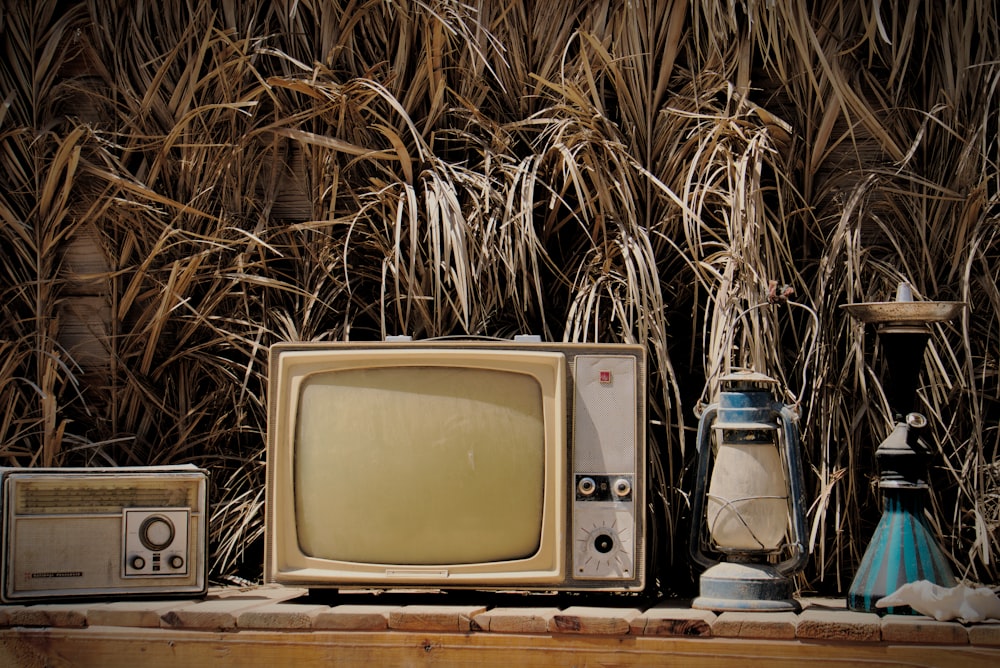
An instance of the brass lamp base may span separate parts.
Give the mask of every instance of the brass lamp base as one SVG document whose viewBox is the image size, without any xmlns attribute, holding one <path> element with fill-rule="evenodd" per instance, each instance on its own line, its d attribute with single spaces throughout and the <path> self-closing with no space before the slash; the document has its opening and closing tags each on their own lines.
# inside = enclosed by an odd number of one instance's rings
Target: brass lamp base
<svg viewBox="0 0 1000 668">
<path fill-rule="evenodd" d="M 700 596 L 691 603 L 693 608 L 718 611 L 799 611 L 801 606 L 793 597 L 794 589 L 792 580 L 781 573 L 772 565 L 755 563 L 721 562 L 707 569 L 700 577 Z"/>
</svg>

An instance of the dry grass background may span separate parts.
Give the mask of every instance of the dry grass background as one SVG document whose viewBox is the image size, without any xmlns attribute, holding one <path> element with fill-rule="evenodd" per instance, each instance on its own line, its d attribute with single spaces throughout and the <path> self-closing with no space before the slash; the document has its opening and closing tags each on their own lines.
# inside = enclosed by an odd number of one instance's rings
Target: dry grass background
<svg viewBox="0 0 1000 668">
<path fill-rule="evenodd" d="M 655 469 L 659 589 L 667 594 L 690 591 L 685 538 L 697 408 L 738 312 L 763 300 L 769 280 L 794 287 L 796 301 L 816 310 L 818 327 L 802 309 L 770 307 L 753 311 L 751 361 L 787 386 L 786 401 L 801 405 L 812 559 L 799 581 L 803 591 L 843 592 L 880 515 L 873 448 L 890 429 L 874 332 L 844 317 L 840 303 L 891 299 L 897 281 L 909 280 L 918 298 L 967 301 L 962 319 L 934 326 L 918 394 L 938 452 L 932 457 L 930 517 L 963 578 L 997 584 L 1000 513 L 1000 289 L 1000 150 L 1000 13 L 992 0 L 957 2 L 629 1 L 423 0 L 155 2 L 11 0 L 0 10 L 0 463 L 14 466 L 197 463 L 213 470 L 212 561 L 215 577 L 259 577 L 267 346 L 277 341 L 538 333 L 551 340 L 642 342 L 650 349 L 650 430 Z"/>
</svg>

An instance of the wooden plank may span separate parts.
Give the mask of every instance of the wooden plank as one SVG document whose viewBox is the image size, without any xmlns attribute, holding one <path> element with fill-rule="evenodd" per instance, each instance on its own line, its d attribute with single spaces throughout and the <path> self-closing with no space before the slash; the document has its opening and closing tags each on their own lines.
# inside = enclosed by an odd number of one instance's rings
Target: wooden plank
<svg viewBox="0 0 1000 668">
<path fill-rule="evenodd" d="M 388 629 L 391 606 L 359 604 L 345 604 L 335 606 L 317 615 L 313 621 L 313 629 L 344 631 L 378 631 Z"/>
<path fill-rule="evenodd" d="M 796 635 L 797 614 L 790 612 L 772 612 L 768 613 L 733 611 L 727 611 L 721 613 L 713 624 L 712 629 L 713 636 L 720 637 L 777 639 L 793 639 Z"/>
<path fill-rule="evenodd" d="M 86 625 L 86 614 L 78 603 L 46 603 L 31 605 L 20 605 L 6 606 L 4 612 L 5 624 L 12 626 L 37 627 L 82 627 Z"/>
<path fill-rule="evenodd" d="M 957 622 L 940 622 L 924 616 L 904 615 L 888 615 L 881 620 L 881 639 L 887 642 L 898 642 L 944 644 L 967 644 L 969 640 L 969 629 Z"/>
<path fill-rule="evenodd" d="M 280 603 L 270 603 L 241 612 L 237 617 L 236 624 L 237 628 L 252 629 L 307 629 L 312 628 L 315 618 L 319 615 L 329 610 L 329 606 L 278 602 Z"/>
<path fill-rule="evenodd" d="M 389 628 L 400 630 L 425 630 L 435 632 L 466 632 L 472 629 L 472 618 L 486 610 L 485 606 L 431 605 L 407 605 L 389 610 Z"/>
<path fill-rule="evenodd" d="M 213 630 L 232 629 L 236 627 L 237 616 L 248 609 L 265 605 L 262 601 L 250 601 L 238 599 L 217 599 L 199 602 L 169 611 L 161 616 L 161 625 L 174 628 L 179 628 Z"/>
<path fill-rule="evenodd" d="M 1000 649 L 962 645 L 940 646 L 875 643 L 843 643 L 746 639 L 710 639 L 622 635 L 531 635 L 492 633 L 329 632 L 267 631 L 220 632 L 161 629 L 92 627 L 88 628 L 12 628 L 0 630 L 0 665 L 65 665 L 119 668 L 198 665 L 254 667 L 284 665 L 331 665 L 370 668 L 377 665 L 510 667 L 526 668 L 557 665 L 669 666 L 738 668 L 799 666 L 807 662 L 813 668 L 860 663 L 868 668 L 897 665 L 992 667 L 1000 663 Z"/>
<path fill-rule="evenodd" d="M 712 626 L 716 618 L 716 613 L 709 611 L 676 606 L 678 605 L 669 603 L 659 605 L 647 610 L 640 616 L 633 620 L 631 632 L 636 635 L 700 637 L 710 637 L 712 633 Z"/>
<path fill-rule="evenodd" d="M 804 639 L 816 639 L 854 641 L 881 641 L 881 621 L 877 614 L 845 610 L 827 610 L 812 608 L 803 611 L 798 617 L 796 625 L 796 637 Z"/>
<path fill-rule="evenodd" d="M 580 606 L 574 606 L 555 614 L 550 621 L 548 631 L 556 633 L 600 634 L 623 635 L 630 633 L 632 620 L 642 614 L 640 610 L 627 608 L 623 609 L 615 608 Z"/>
<path fill-rule="evenodd" d="M 195 599 L 187 602 L 156 600 L 121 600 L 111 602 L 90 604 L 86 609 L 86 621 L 89 626 L 97 626 L 150 627 L 155 628 L 161 626 L 161 616 L 184 605 L 193 604 Z"/>
<path fill-rule="evenodd" d="M 971 626 L 968 630 L 969 642 L 976 645 L 993 645 L 1000 646 L 1000 621 L 994 620 L 987 620 L 989 621 Z"/>
<path fill-rule="evenodd" d="M 552 619 L 558 612 L 558 608 L 550 608 L 512 607 L 510 608 L 496 608 L 477 615 L 472 619 L 473 629 L 499 633 L 530 633 L 534 634 L 547 632 Z"/>
<path fill-rule="evenodd" d="M 265 609 L 269 606 L 301 596 L 305 591 L 300 589 L 268 586 L 243 590 L 224 589 L 214 590 L 203 600 L 171 610 L 161 615 L 161 625 L 167 627 L 213 630 L 236 628 L 238 617 L 251 610 L 260 608 Z"/>
</svg>

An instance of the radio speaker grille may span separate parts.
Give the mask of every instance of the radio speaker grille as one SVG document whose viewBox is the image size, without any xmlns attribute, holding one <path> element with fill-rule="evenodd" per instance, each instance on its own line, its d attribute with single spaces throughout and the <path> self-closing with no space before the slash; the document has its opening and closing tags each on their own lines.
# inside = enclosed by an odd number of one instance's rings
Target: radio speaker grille
<svg viewBox="0 0 1000 668">
<path fill-rule="evenodd" d="M 87 514 L 107 512 L 116 513 L 127 507 L 197 507 L 197 486 L 193 484 L 168 486 L 156 483 L 145 485 L 140 480 L 135 484 L 123 485 L 121 481 L 75 480 L 70 484 L 61 483 L 54 480 L 23 481 L 17 487 L 15 503 L 17 513 L 21 515 Z"/>
</svg>

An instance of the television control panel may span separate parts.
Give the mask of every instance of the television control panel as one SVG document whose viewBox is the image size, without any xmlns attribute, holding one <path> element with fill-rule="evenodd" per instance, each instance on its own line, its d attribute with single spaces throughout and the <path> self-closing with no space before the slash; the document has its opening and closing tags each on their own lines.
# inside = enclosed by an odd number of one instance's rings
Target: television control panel
<svg viewBox="0 0 1000 668">
<path fill-rule="evenodd" d="M 618 582 L 626 589 L 629 582 L 641 583 L 643 579 L 644 555 L 642 547 L 643 520 L 641 495 L 644 488 L 644 448 L 640 441 L 642 428 L 637 419 L 643 398 L 636 396 L 636 375 L 645 371 L 637 368 L 635 357 L 596 354 L 577 356 L 574 361 L 573 452 L 573 490 L 571 515 L 572 537 L 572 578 L 581 581 L 593 581 L 594 585 L 604 587 Z"/>
</svg>

